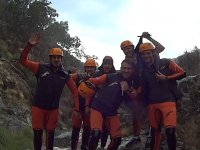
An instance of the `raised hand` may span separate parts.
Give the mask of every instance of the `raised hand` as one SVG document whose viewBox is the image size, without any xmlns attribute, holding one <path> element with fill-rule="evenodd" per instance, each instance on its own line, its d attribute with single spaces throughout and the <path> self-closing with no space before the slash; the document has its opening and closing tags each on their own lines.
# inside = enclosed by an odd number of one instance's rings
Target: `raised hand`
<svg viewBox="0 0 200 150">
<path fill-rule="evenodd" d="M 37 33 L 33 33 L 29 39 L 29 44 L 34 45 L 38 44 L 40 41 L 40 35 Z"/>
<path fill-rule="evenodd" d="M 143 32 L 142 35 L 143 38 L 147 38 L 148 39 L 151 35 L 147 32 Z"/>
</svg>

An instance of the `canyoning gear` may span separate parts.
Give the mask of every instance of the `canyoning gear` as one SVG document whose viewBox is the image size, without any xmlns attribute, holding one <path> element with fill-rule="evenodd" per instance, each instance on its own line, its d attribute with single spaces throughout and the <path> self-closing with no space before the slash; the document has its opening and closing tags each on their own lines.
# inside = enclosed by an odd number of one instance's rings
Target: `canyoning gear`
<svg viewBox="0 0 200 150">
<path fill-rule="evenodd" d="M 77 128 L 73 127 L 71 137 L 71 149 L 73 150 L 77 150 L 77 148 L 79 137 L 80 128 Z"/>
<path fill-rule="evenodd" d="M 73 129 L 71 137 L 72 142 L 71 147 L 72 150 L 76 150 L 79 137 L 79 133 L 82 126 L 83 129 L 82 136 L 81 150 L 87 150 L 88 146 L 89 139 L 90 133 L 90 115 L 89 111 L 90 105 L 90 101 L 91 101 L 94 94 L 95 94 L 96 86 L 94 86 L 89 80 L 88 82 L 89 75 L 85 73 L 83 74 L 79 74 L 75 73 L 77 74 L 71 74 L 72 79 L 74 80 L 78 89 L 79 99 L 79 112 L 77 112 L 81 115 L 77 117 L 75 114 L 77 113 L 76 110 L 73 110 L 72 115 L 72 123 Z M 74 131 L 75 130 L 77 131 Z"/>
<path fill-rule="evenodd" d="M 116 137 L 118 138 L 113 138 L 112 137 L 111 142 L 108 146 L 107 150 L 117 150 L 119 146 L 121 143 L 121 137 Z"/>
<path fill-rule="evenodd" d="M 20 58 L 20 64 L 21 64 L 27 68 L 29 68 L 35 75 L 37 79 L 37 86 L 33 101 L 33 106 L 36 106 L 45 109 L 49 109 L 47 110 L 58 108 L 59 104 L 59 99 L 65 84 L 68 86 L 72 94 L 74 102 L 74 106 L 78 109 L 78 104 L 77 89 L 74 84 L 74 83 L 70 77 L 65 71 L 62 65 L 59 66 L 57 71 L 54 72 L 51 64 L 40 64 L 37 62 L 33 62 L 28 59 L 28 53 L 32 47 L 28 44 L 24 50 L 22 52 Z"/>
<path fill-rule="evenodd" d="M 65 84 L 67 85 L 72 95 L 74 103 L 74 109 L 78 111 L 79 106 L 78 99 L 78 92 L 75 84 L 71 77 L 66 73 L 61 64 L 61 57 L 64 55 L 61 49 L 55 48 L 49 51 L 50 59 L 50 64 L 41 64 L 38 62 L 33 62 L 28 59 L 28 55 L 30 51 L 32 46 L 38 42 L 38 38 L 39 37 L 35 36 L 30 38 L 29 42 L 25 48 L 22 52 L 20 56 L 20 64 L 31 70 L 35 75 L 37 79 L 37 86 L 32 105 L 32 126 L 34 133 L 34 144 L 35 150 L 40 150 L 42 146 L 42 133 L 44 129 L 46 132 L 46 150 L 53 150 L 54 138 L 54 131 L 57 125 L 58 118 L 58 114 L 59 102 L 61 94 Z"/>
<path fill-rule="evenodd" d="M 156 47 L 152 44 L 148 42 L 144 43 L 142 43 L 139 47 L 139 52 L 141 53 L 145 51 L 154 50 L 155 48 Z"/>
<path fill-rule="evenodd" d="M 105 76 L 106 83 L 103 85 L 102 86 L 101 90 L 97 90 L 97 92 L 94 97 L 93 100 L 91 107 L 92 108 L 99 111 L 105 116 L 113 116 L 117 114 L 117 110 L 119 107 L 119 106 L 123 100 L 123 96 L 121 95 L 122 91 L 121 87 L 120 82 L 121 81 L 123 80 L 120 74 L 119 73 L 116 73 L 112 74 L 108 74 L 98 77 L 101 78 L 105 78 L 102 76 Z M 90 78 L 91 81 L 94 78 Z"/>
<path fill-rule="evenodd" d="M 32 113 L 31 111 L 32 115 L 32 125 L 33 129 L 39 129 L 54 130 L 56 127 L 57 122 L 58 118 L 58 109 L 50 110 L 42 109 L 38 107 L 34 106 L 32 106 Z"/>
<path fill-rule="evenodd" d="M 159 150 L 160 143 L 161 137 L 161 126 L 163 122 L 164 124 L 165 129 L 170 128 L 175 128 L 176 126 L 177 117 L 176 110 L 176 98 L 170 88 L 171 81 L 176 82 L 176 80 L 181 79 L 186 76 L 184 70 L 171 60 L 165 59 L 160 59 L 159 62 L 159 68 L 160 69 L 156 70 L 152 63 L 145 63 L 144 71 L 143 86 L 143 92 L 145 96 L 144 100 L 146 100 L 148 105 L 148 116 L 149 124 L 152 128 L 152 141 L 153 145 L 152 149 L 155 150 Z M 170 134 L 168 130 L 169 137 L 172 141 L 168 141 L 170 147 L 170 144 L 174 146 L 176 142 L 176 140 L 174 137 L 175 133 L 175 129 L 174 131 L 174 135 Z"/>
<path fill-rule="evenodd" d="M 166 128 L 165 131 L 166 131 L 167 139 L 168 146 L 169 150 L 176 150 L 176 141 L 177 143 L 175 132 L 175 128 Z"/>
<path fill-rule="evenodd" d="M 78 91 L 79 95 L 83 97 L 84 98 L 92 98 L 96 92 L 96 86 L 93 84 L 88 80 L 87 81 L 83 81 L 79 84 L 78 89 Z"/>
<path fill-rule="evenodd" d="M 63 58 L 63 51 L 59 48 L 52 48 L 49 52 L 49 56 L 58 55 L 58 56 L 62 56 Z"/>
<path fill-rule="evenodd" d="M 155 70 L 153 63 L 150 67 L 145 66 L 144 75 L 143 73 L 144 76 L 142 81 L 144 86 L 143 88 L 144 94 L 144 99 L 148 104 L 157 103 L 168 101 L 175 102 L 177 96 L 174 95 L 179 93 L 176 91 L 178 91 L 176 81 L 185 77 L 185 73 L 184 70 L 171 60 L 167 59 L 160 59 L 159 62 L 159 73 L 161 73 L 166 76 L 167 76 L 167 80 L 162 81 L 158 81 L 155 76 L 155 75 L 157 72 L 156 68 Z M 147 89 L 147 85 L 149 86 L 148 91 Z M 166 65 L 166 62 L 168 62 L 168 65 Z M 171 91 L 173 90 L 174 92 Z"/>
<path fill-rule="evenodd" d="M 43 130 L 38 129 L 34 129 L 34 150 L 41 150 L 42 146 L 42 138 Z"/>
<path fill-rule="evenodd" d="M 84 64 L 84 70 L 87 75 L 92 76 L 93 76 L 96 70 L 97 65 L 94 59 L 90 58 L 89 59 L 88 58 Z"/>
<path fill-rule="evenodd" d="M 118 115 L 108 116 L 104 116 L 98 111 L 94 109 L 89 110 L 91 111 L 90 117 L 91 129 L 94 130 L 92 129 L 97 129 L 101 131 L 102 131 L 102 126 L 104 122 L 105 124 L 105 125 L 109 132 L 112 138 L 119 137 L 121 137 L 121 130 L 119 117 Z"/>
<path fill-rule="evenodd" d="M 91 126 L 85 126 L 84 128 L 83 126 L 82 139 L 81 150 L 87 150 L 89 142 L 90 134 L 90 130 L 91 132 L 90 127 Z"/>
<path fill-rule="evenodd" d="M 84 67 L 96 67 L 97 65 L 94 59 L 90 58 L 88 58 L 84 64 Z"/>
<path fill-rule="evenodd" d="M 130 40 L 126 40 L 122 42 L 120 46 L 122 50 L 126 47 L 131 46 L 135 47 L 134 46 L 133 44 Z"/>
<path fill-rule="evenodd" d="M 174 102 L 164 102 L 160 103 L 154 104 L 149 104 L 148 107 L 148 115 L 149 123 L 151 127 L 156 129 L 156 127 L 157 129 L 159 125 L 158 123 L 160 120 L 164 122 L 164 127 L 166 128 L 170 126 L 175 127 L 176 127 L 176 120 L 177 122 L 176 117 L 177 117 L 176 112 L 176 103 Z M 160 113 L 157 112 L 159 111 Z"/>
<path fill-rule="evenodd" d="M 53 150 L 54 136 L 55 131 L 53 130 L 47 130 L 46 133 L 46 138 L 47 136 L 46 143 L 46 150 Z"/>
<path fill-rule="evenodd" d="M 85 112 L 85 107 L 90 106 L 91 101 L 92 99 L 91 94 L 93 90 L 86 86 L 88 85 L 85 84 L 85 81 L 86 81 L 92 76 L 90 76 L 85 73 L 80 74 L 74 73 L 76 74 L 70 74 L 71 78 L 72 76 L 73 81 L 75 81 L 77 88 L 78 88 L 81 83 L 82 83 L 82 85 L 85 85 L 79 88 L 80 91 L 82 87 L 83 91 L 83 93 L 85 89 L 86 89 L 90 92 L 88 95 L 91 95 L 89 96 L 86 97 L 87 92 L 81 94 L 79 93 L 82 93 L 78 91 L 79 95 L 79 111 L 81 112 Z M 85 97 L 80 96 L 82 95 Z M 83 83 L 81 82 L 84 82 L 84 83 Z M 85 88 L 84 90 L 84 86 Z"/>
<path fill-rule="evenodd" d="M 71 144 L 71 148 L 72 150 L 76 150 L 77 145 L 79 137 L 79 133 L 82 126 L 83 130 L 82 135 L 82 145 L 83 147 L 87 147 L 88 145 L 89 138 L 90 132 L 90 117 L 89 113 L 87 114 L 86 114 L 83 109 L 83 112 L 80 108 L 80 117 L 75 116 L 76 111 L 74 110 L 73 109 L 72 116 L 72 126 L 73 128 L 71 138 L 72 143 Z"/>
<path fill-rule="evenodd" d="M 109 132 L 106 128 L 106 126 L 104 122 L 103 125 L 101 137 L 101 148 L 103 149 L 106 145 L 109 134 Z"/>
<path fill-rule="evenodd" d="M 117 72 L 116 71 L 116 70 L 113 64 L 113 58 L 110 56 L 105 56 L 103 59 L 102 64 L 101 64 L 99 68 L 98 66 L 98 71 L 96 72 L 95 73 L 94 77 L 98 77 L 104 74 L 113 73 Z M 101 138 L 100 140 L 101 144 L 101 149 L 104 149 L 105 145 L 106 147 L 108 136 L 109 136 L 109 132 L 105 124 L 105 121 L 103 121 L 103 124 Z M 101 88 L 103 88 L 102 84 L 101 86 L 100 84 L 97 88 L 97 90 L 101 90 Z"/>
<path fill-rule="evenodd" d="M 91 129 L 91 137 L 89 143 L 89 148 L 88 146 L 89 150 L 96 150 L 97 146 L 98 146 L 98 142 L 100 138 L 101 134 L 101 131 L 97 129 L 93 129 L 92 131 Z"/>
<path fill-rule="evenodd" d="M 98 90 L 94 97 L 91 107 L 92 108 L 96 110 L 101 112 L 103 116 L 113 116 L 117 114 L 117 110 L 122 101 L 126 98 L 123 97 L 128 95 L 126 94 L 128 93 L 124 92 L 124 96 L 122 95 L 122 91 L 120 83 L 121 81 L 125 80 L 122 76 L 122 74 L 118 72 L 119 73 L 107 74 L 103 75 L 97 78 L 98 79 L 92 78 L 90 78 L 91 82 L 93 82 L 104 83 L 101 88 L 102 89 Z M 131 87 L 132 85 L 132 83 L 137 84 L 138 80 L 126 79 L 129 86 Z M 110 94 L 111 93 L 113 94 Z"/>
<path fill-rule="evenodd" d="M 70 75 L 66 73 L 62 67 L 57 71 L 55 72 L 52 71 L 51 66 L 50 64 L 40 64 L 39 70 L 38 71 L 36 75 L 37 79 L 37 87 L 33 101 L 33 106 L 35 106 L 46 109 L 54 109 L 59 107 L 59 100 L 63 89 L 66 83 L 70 78 Z"/>
</svg>

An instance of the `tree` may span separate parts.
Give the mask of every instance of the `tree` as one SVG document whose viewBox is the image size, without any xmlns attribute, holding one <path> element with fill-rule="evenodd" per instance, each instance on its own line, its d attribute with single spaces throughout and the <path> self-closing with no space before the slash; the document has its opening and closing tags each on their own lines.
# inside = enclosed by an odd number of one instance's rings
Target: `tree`
<svg viewBox="0 0 200 150">
<path fill-rule="evenodd" d="M 185 51 L 184 54 L 178 57 L 177 56 L 178 63 L 181 67 L 182 66 L 185 71 L 186 71 L 187 75 L 193 75 L 200 74 L 200 69 L 199 71 L 200 65 L 200 50 L 199 48 L 195 46 L 193 50 L 190 51 L 192 52 Z"/>
</svg>

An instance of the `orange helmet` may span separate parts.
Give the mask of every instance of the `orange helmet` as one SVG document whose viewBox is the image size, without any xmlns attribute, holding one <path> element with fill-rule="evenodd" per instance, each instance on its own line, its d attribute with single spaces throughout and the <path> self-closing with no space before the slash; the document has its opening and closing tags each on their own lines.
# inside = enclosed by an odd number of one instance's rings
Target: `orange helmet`
<svg viewBox="0 0 200 150">
<path fill-rule="evenodd" d="M 78 89 L 78 91 L 79 95 L 83 97 L 84 98 L 90 98 L 95 94 L 96 90 L 96 86 L 93 84 L 88 80 L 87 81 L 83 81 L 79 84 Z"/>
<path fill-rule="evenodd" d="M 49 52 L 49 56 L 56 55 L 63 56 L 63 51 L 59 48 L 52 48 Z"/>
<path fill-rule="evenodd" d="M 84 67 L 96 67 L 97 66 L 95 60 L 91 58 L 88 58 L 84 64 Z"/>
<path fill-rule="evenodd" d="M 132 42 L 128 40 L 126 40 L 122 42 L 120 46 L 122 50 L 126 47 L 129 46 L 134 46 Z"/>
<path fill-rule="evenodd" d="M 144 43 L 142 43 L 139 47 L 139 52 L 141 52 L 149 50 L 154 50 L 155 49 L 154 45 L 148 42 Z"/>
</svg>

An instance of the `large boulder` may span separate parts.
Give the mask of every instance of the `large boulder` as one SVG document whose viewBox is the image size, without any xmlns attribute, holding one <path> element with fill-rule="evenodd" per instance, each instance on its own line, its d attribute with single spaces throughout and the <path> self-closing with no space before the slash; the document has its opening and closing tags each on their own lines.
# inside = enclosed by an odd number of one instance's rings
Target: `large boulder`
<svg viewBox="0 0 200 150">
<path fill-rule="evenodd" d="M 200 92 L 200 74 L 195 76 L 190 76 L 184 79 L 179 82 L 179 86 L 183 94 L 183 97 L 177 102 L 178 116 L 178 123 L 177 130 L 178 134 L 183 142 L 184 142 L 184 145 L 185 149 L 193 149 L 195 150 L 200 149 L 200 145 L 199 141 L 200 137 Z"/>
</svg>

